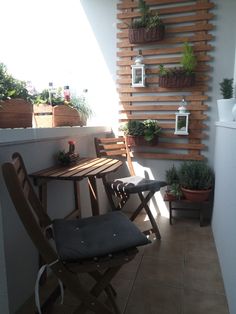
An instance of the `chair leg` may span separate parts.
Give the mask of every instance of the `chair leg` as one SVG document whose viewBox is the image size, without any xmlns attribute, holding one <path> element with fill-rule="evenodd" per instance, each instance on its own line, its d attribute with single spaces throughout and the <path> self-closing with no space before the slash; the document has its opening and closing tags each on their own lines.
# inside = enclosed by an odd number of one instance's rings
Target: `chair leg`
<svg viewBox="0 0 236 314">
<path fill-rule="evenodd" d="M 143 196 L 142 192 L 138 193 L 139 197 L 141 201 L 140 205 L 138 207 L 131 216 L 130 219 L 132 222 L 137 217 L 143 208 L 144 208 L 149 218 L 150 222 L 152 226 L 152 231 L 156 234 L 156 238 L 159 239 L 161 239 L 161 237 L 159 229 L 150 209 L 148 205 L 148 203 L 153 196 L 155 192 L 150 191 L 146 197 Z"/>
<path fill-rule="evenodd" d="M 93 296 L 97 297 L 101 294 L 102 290 L 106 292 L 116 314 L 120 314 L 120 312 L 115 302 L 114 298 L 112 294 L 111 286 L 110 282 L 112 279 L 117 273 L 120 270 L 121 266 L 116 266 L 118 267 L 113 267 L 106 270 L 104 274 L 102 274 L 98 272 L 93 272 L 89 274 L 93 275 L 91 276 L 97 280 L 97 282 L 93 287 L 90 292 Z M 76 309 L 75 314 L 83 313 L 87 310 L 87 306 L 83 303 Z M 100 313 L 99 311 L 95 311 L 95 313 Z M 109 312 L 112 313 L 112 311 Z"/>
</svg>

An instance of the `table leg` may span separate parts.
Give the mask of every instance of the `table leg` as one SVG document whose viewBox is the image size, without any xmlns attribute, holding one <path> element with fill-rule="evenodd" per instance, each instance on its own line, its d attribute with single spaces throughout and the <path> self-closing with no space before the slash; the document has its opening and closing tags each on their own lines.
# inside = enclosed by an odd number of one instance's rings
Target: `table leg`
<svg viewBox="0 0 236 314">
<path fill-rule="evenodd" d="M 99 215 L 98 195 L 97 193 L 96 178 L 94 177 L 88 177 L 88 181 L 90 196 L 91 204 L 92 214 L 93 216 L 98 215 Z"/>
<path fill-rule="evenodd" d="M 39 198 L 43 207 L 44 211 L 47 212 L 47 184 L 44 180 L 44 182 L 41 182 L 39 185 Z"/>
<path fill-rule="evenodd" d="M 81 212 L 80 195 L 79 183 L 78 181 L 74 181 L 73 183 L 74 189 L 74 193 L 75 209 L 74 214 L 76 214 L 76 218 L 81 218 Z"/>
</svg>

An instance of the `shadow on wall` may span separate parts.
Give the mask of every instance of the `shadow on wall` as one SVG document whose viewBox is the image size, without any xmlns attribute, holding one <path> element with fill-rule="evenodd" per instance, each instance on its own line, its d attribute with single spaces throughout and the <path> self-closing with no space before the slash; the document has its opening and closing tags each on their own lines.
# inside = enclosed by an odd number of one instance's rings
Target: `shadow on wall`
<svg viewBox="0 0 236 314">
<path fill-rule="evenodd" d="M 112 70 L 115 66 L 116 46 L 116 0 L 99 0 L 101 1 L 93 0 L 88 1 L 86 0 L 81 0 L 81 4 L 87 17 L 89 23 L 92 29 L 95 36 L 97 42 L 105 60 L 110 73 L 112 74 Z M 111 30 L 114 29 L 114 31 Z"/>
</svg>

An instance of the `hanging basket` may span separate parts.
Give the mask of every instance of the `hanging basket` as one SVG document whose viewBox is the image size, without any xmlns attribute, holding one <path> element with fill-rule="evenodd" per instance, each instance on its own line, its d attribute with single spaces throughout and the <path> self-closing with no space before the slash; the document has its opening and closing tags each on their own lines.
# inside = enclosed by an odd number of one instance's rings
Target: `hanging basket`
<svg viewBox="0 0 236 314">
<path fill-rule="evenodd" d="M 165 27 L 163 24 L 156 27 L 148 28 L 129 29 L 129 40 L 131 44 L 142 44 L 146 43 L 155 42 L 163 40 L 165 32 Z"/>
<path fill-rule="evenodd" d="M 144 136 L 133 136 L 129 135 L 125 137 L 127 138 L 126 139 L 128 146 L 134 147 L 137 146 L 154 146 L 158 144 L 158 135 L 155 135 L 153 139 L 150 141 L 145 140 Z"/>
<path fill-rule="evenodd" d="M 159 77 L 159 85 L 160 87 L 169 88 L 178 88 L 189 87 L 194 86 L 195 82 L 195 75 L 194 73 L 190 74 L 182 73 L 177 75 L 173 74 L 169 75 L 164 75 Z"/>
</svg>

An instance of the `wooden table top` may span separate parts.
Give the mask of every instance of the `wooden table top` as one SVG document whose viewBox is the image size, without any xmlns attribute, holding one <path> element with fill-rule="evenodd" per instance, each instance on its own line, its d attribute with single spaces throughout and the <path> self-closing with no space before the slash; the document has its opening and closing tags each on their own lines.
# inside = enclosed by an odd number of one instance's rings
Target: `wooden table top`
<svg viewBox="0 0 236 314">
<path fill-rule="evenodd" d="M 30 173 L 30 177 L 37 179 L 46 179 L 67 180 L 71 180 L 75 181 L 80 180 L 87 177 L 96 177 L 100 178 L 111 172 L 115 171 L 123 164 L 120 160 L 108 158 L 80 158 L 76 163 L 72 163 L 69 165 L 63 166 L 65 165 L 58 165 L 38 171 L 31 174 Z"/>
</svg>

